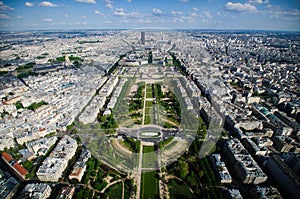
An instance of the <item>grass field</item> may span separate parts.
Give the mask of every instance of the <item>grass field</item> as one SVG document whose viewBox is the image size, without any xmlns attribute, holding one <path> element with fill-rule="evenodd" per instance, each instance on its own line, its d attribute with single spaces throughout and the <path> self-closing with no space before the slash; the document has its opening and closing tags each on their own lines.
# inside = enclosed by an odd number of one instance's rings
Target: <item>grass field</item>
<svg viewBox="0 0 300 199">
<path fill-rule="evenodd" d="M 148 108 L 153 106 L 153 102 L 151 101 L 146 101 L 145 106 L 148 107 Z"/>
<path fill-rule="evenodd" d="M 156 176 L 157 175 L 156 171 L 152 171 L 150 172 L 142 173 L 142 183 L 141 198 L 144 199 L 154 199 L 159 198 L 159 185 L 158 180 Z"/>
<path fill-rule="evenodd" d="M 143 153 L 149 153 L 154 151 L 154 147 L 152 146 L 143 146 Z"/>
<path fill-rule="evenodd" d="M 153 102 L 151 101 L 146 101 L 145 114 L 145 119 L 144 124 L 151 124 L 153 121 L 153 116 L 154 112 L 153 107 Z"/>
<path fill-rule="evenodd" d="M 151 84 L 147 84 L 146 91 L 146 98 L 153 98 L 152 89 L 152 85 Z"/>
<path fill-rule="evenodd" d="M 143 156 L 142 167 L 145 168 L 157 168 L 157 155 L 154 151 L 154 146 L 143 146 Z"/>
<path fill-rule="evenodd" d="M 146 98 L 152 98 L 152 92 L 147 92 L 146 94 Z"/>
</svg>

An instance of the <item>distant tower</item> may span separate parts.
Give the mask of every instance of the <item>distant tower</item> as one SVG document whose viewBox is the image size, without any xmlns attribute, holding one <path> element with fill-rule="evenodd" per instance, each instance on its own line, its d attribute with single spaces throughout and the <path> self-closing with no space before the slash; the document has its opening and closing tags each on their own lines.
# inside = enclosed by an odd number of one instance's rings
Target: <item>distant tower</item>
<svg viewBox="0 0 300 199">
<path fill-rule="evenodd" d="M 141 42 L 144 46 L 145 44 L 145 32 L 141 32 Z"/>
<path fill-rule="evenodd" d="M 69 57 L 66 55 L 65 56 L 65 66 L 70 66 L 71 64 Z"/>
</svg>

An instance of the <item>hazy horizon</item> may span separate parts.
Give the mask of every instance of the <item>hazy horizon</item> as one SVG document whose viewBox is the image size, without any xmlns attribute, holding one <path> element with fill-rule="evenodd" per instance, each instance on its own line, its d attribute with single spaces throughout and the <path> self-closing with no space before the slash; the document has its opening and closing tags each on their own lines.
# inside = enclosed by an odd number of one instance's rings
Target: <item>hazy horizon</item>
<svg viewBox="0 0 300 199">
<path fill-rule="evenodd" d="M 55 0 L 43 1 L 39 0 L 21 1 L 14 1 L 4 0 L 0 2 L 0 31 L 10 30 L 14 31 L 33 30 L 66 30 L 79 29 L 83 30 L 90 29 L 137 29 L 145 27 L 159 27 L 169 29 L 200 29 L 223 30 L 255 30 L 278 31 L 300 31 L 300 0 L 289 0 L 285 1 L 275 0 L 240 0 L 236 1 L 224 0 L 164 0 L 160 1 L 156 0 L 151 1 L 135 0 L 71 0 L 63 1 Z"/>
</svg>

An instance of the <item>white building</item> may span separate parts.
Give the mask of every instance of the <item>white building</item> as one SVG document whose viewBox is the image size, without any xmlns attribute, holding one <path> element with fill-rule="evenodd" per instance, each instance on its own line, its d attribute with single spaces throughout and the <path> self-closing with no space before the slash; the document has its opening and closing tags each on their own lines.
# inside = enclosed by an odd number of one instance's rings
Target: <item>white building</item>
<svg viewBox="0 0 300 199">
<path fill-rule="evenodd" d="M 32 184 L 27 184 L 23 190 L 18 198 L 20 199 L 23 198 L 40 199 L 46 199 L 50 197 L 51 193 L 51 187 L 49 185 L 42 183 L 30 183 Z"/>
<path fill-rule="evenodd" d="M 68 165 L 68 161 L 75 155 L 77 147 L 77 142 L 69 136 L 65 135 L 59 142 L 49 157 L 46 158 L 43 163 L 39 168 L 36 174 L 39 180 L 44 181 L 57 182 L 62 175 L 64 171 Z"/>
</svg>

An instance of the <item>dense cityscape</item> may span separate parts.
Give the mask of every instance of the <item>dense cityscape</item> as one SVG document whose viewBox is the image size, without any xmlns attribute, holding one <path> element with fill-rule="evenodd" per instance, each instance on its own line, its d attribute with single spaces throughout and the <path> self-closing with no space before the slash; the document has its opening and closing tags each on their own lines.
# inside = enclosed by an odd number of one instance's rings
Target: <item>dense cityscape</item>
<svg viewBox="0 0 300 199">
<path fill-rule="evenodd" d="M 183 30 L 169 31 L 159 30 L 142 30 L 38 31 L 1 33 L 1 104 L 0 108 L 1 194 L 4 198 L 154 198 L 296 198 L 300 191 L 300 162 L 299 158 L 300 144 L 299 84 L 300 34 L 291 32 Z"/>
<path fill-rule="evenodd" d="M 294 0 L 142 0 L 50 0 L 20 1 L 0 0 L 0 199 L 22 199 L 26 198 L 43 199 L 192 199 L 297 199 L 300 193 L 300 0 Z"/>
</svg>

